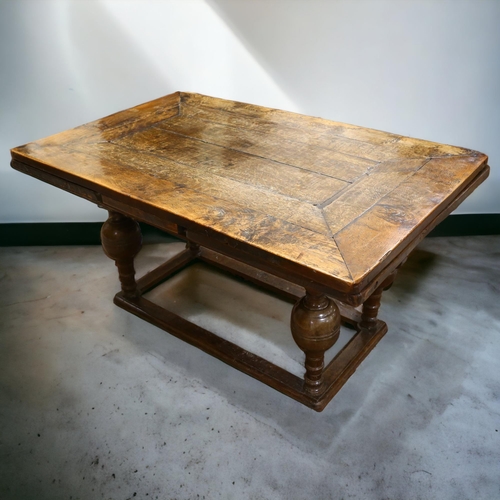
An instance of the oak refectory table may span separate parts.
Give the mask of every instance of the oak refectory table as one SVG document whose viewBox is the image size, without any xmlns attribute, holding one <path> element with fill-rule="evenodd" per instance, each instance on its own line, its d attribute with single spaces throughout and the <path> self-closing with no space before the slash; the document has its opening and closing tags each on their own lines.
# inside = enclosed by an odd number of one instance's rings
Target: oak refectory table
<svg viewBox="0 0 500 500">
<path fill-rule="evenodd" d="M 412 249 L 488 176 L 487 156 L 478 152 L 288 112 L 195 94 L 179 92 L 11 150 L 13 168 L 93 202 L 110 212 L 100 234 L 104 251 L 117 265 L 122 290 L 113 299 L 117 305 L 196 346 L 317 411 L 321 411 L 387 331 L 387 325 L 377 318 L 382 292 L 390 286 L 397 270 Z M 303 379 L 149 301 L 144 294 L 193 262 L 200 260 L 296 301 L 291 314 L 291 332 L 298 347 L 305 353 L 305 374 Z M 142 239 L 138 220 L 185 239 L 186 249 L 140 279 L 135 278 L 134 259 L 141 247 Z M 355 328 L 355 334 L 326 367 L 323 355 L 338 339 L 341 322 Z"/>
</svg>

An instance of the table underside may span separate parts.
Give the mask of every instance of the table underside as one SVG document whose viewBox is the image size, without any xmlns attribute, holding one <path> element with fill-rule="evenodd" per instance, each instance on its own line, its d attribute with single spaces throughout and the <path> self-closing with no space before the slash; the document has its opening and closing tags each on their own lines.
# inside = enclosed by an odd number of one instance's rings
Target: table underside
<svg viewBox="0 0 500 500">
<path fill-rule="evenodd" d="M 145 294 L 194 263 L 203 262 L 235 277 L 252 283 L 291 303 L 297 302 L 305 293 L 303 288 L 293 283 L 203 247 L 198 247 L 194 250 L 189 247 L 138 280 L 137 283 L 140 294 L 135 297 L 128 297 L 122 292 L 117 293 L 113 302 L 120 307 L 213 356 L 307 406 L 321 412 L 388 330 L 386 323 L 377 319 L 370 330 L 358 327 L 361 321 L 361 312 L 357 309 L 337 301 L 336 303 L 340 310 L 342 324 L 357 331 L 324 369 L 321 393 L 312 395 L 304 386 L 304 380 L 259 356 L 193 323 L 145 298 Z"/>
</svg>

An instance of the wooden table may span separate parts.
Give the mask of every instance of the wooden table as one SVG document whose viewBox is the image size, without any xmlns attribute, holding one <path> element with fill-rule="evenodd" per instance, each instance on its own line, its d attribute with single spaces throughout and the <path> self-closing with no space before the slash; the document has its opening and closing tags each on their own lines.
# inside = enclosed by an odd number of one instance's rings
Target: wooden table
<svg viewBox="0 0 500 500">
<path fill-rule="evenodd" d="M 377 318 L 382 292 L 390 286 L 398 268 L 421 239 L 451 212 L 488 176 L 487 156 L 474 151 L 272 109 L 195 94 L 179 92 L 12 150 L 12 167 L 86 199 L 110 211 L 101 233 L 104 251 L 117 264 L 122 291 L 115 296 L 115 304 L 198 347 L 315 410 L 321 411 L 386 332 L 388 326 Z M 184 267 L 201 260 L 257 284 L 296 302 L 291 315 L 291 334 L 305 355 L 305 375 L 302 379 L 147 300 L 143 295 Z M 133 260 L 141 248 L 140 220 L 186 240 L 185 251 L 136 281 Z M 325 368 L 324 353 L 337 341 L 341 322 L 355 327 L 356 334 Z"/>
</svg>

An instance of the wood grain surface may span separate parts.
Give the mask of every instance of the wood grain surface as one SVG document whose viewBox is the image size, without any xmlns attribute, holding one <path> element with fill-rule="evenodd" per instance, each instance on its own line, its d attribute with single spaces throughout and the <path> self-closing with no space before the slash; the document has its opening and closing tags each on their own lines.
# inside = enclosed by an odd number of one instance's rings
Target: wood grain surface
<svg viewBox="0 0 500 500">
<path fill-rule="evenodd" d="M 397 258 L 414 245 L 487 177 L 489 169 L 486 155 L 467 149 L 434 143 L 313 117 L 195 94 L 179 92 L 12 150 L 13 167 L 98 203 L 104 199 L 135 208 L 141 218 L 160 227 L 180 221 L 193 233 L 210 232 L 246 249 L 285 262 L 336 289 L 353 294 L 366 286 L 376 287 L 375 278 L 389 273 L 398 265 Z"/>
</svg>

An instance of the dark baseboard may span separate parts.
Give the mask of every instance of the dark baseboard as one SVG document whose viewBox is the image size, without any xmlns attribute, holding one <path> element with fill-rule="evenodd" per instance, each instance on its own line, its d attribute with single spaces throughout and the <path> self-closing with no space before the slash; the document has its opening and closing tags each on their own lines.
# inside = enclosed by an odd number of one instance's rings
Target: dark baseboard
<svg viewBox="0 0 500 500">
<path fill-rule="evenodd" d="M 39 246 L 62 245 L 100 245 L 100 229 L 103 223 L 97 222 L 88 223 L 10 223 L 0 224 L 0 246 Z M 459 214 L 449 216 L 430 233 L 428 237 L 445 236 L 500 235 L 500 214 Z M 151 226 L 141 223 L 145 243 L 155 243 L 173 241 L 175 238 Z"/>
<path fill-rule="evenodd" d="M 83 222 L 79 223 L 22 223 L 0 224 L 0 246 L 41 246 L 64 245 L 100 245 L 100 230 L 102 226 L 102 222 Z M 141 227 L 144 243 L 157 243 L 173 241 L 177 239 L 149 225 L 141 223 Z"/>
<path fill-rule="evenodd" d="M 467 236 L 490 235 L 496 235 L 500 234 L 500 213 L 496 214 L 464 214 L 450 215 L 433 230 L 429 233 L 428 237 L 453 236 Z"/>
</svg>

